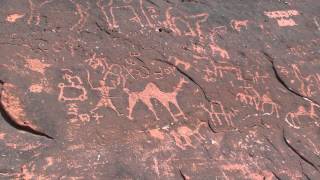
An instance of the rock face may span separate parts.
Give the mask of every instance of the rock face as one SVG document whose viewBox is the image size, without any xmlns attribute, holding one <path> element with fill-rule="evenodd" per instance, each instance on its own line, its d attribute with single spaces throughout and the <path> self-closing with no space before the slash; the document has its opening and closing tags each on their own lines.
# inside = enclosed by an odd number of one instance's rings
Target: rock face
<svg viewBox="0 0 320 180">
<path fill-rule="evenodd" d="M 182 179 L 186 180 L 243 179 L 320 179 L 320 132 L 320 4 L 318 0 L 293 1 L 213 0 L 20 0 L 0 0 L 0 85 L 1 89 L 0 104 L 0 179 Z"/>
</svg>

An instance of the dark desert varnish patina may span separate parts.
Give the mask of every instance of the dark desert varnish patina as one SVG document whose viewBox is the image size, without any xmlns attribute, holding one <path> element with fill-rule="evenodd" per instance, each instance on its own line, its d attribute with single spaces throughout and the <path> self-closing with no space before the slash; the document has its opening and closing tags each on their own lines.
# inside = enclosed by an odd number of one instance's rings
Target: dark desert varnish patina
<svg viewBox="0 0 320 180">
<path fill-rule="evenodd" d="M 15 179 L 32 180 L 37 179 L 167 179 L 201 180 L 258 179 L 320 179 L 320 143 L 319 139 L 320 105 L 320 6 L 319 0 L 294 1 L 270 0 L 264 1 L 244 0 L 30 0 L 0 0 L 0 111 L 0 179 Z"/>
</svg>

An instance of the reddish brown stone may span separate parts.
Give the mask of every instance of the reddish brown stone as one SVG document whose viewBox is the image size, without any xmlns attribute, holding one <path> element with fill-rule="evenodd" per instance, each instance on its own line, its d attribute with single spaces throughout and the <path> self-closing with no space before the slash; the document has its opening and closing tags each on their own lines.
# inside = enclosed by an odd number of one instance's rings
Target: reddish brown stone
<svg viewBox="0 0 320 180">
<path fill-rule="evenodd" d="M 320 117 L 320 27 L 319 4 L 317 0 L 297 1 L 274 1 L 143 0 L 1 0 L 0 5 L 0 90 L 0 179 L 193 179 L 319 179 L 320 161 L 319 123 Z"/>
</svg>

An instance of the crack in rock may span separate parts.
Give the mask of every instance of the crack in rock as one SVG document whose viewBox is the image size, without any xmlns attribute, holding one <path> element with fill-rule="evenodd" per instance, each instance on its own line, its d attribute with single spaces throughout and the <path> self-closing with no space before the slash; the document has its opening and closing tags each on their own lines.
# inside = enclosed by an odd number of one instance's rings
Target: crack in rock
<svg viewBox="0 0 320 180">
<path fill-rule="evenodd" d="M 99 30 L 111 36 L 112 36 L 112 33 L 107 29 L 101 25 L 97 22 L 95 22 L 95 24 L 98 28 Z"/>
<path fill-rule="evenodd" d="M 282 158 L 282 153 L 281 152 L 276 146 L 267 136 L 263 135 L 263 136 L 268 143 L 281 155 Z"/>
<path fill-rule="evenodd" d="M 160 8 L 160 6 L 151 0 L 146 0 L 146 1 L 155 6 L 158 8 Z"/>
<path fill-rule="evenodd" d="M 187 176 L 183 174 L 182 170 L 180 169 L 179 168 L 179 173 L 182 179 L 184 180 L 188 180 L 190 178 L 187 178 Z"/>
<path fill-rule="evenodd" d="M 7 111 L 5 106 L 2 101 L 2 98 L 4 89 L 3 87 L 5 83 L 4 82 L 0 80 L 0 84 L 1 88 L 0 93 L 0 113 L 4 120 L 15 129 L 23 131 L 35 135 L 44 137 L 48 139 L 55 139 L 45 133 L 35 129 L 32 127 L 26 122 L 20 123 Z"/>
<path fill-rule="evenodd" d="M 189 75 L 180 68 L 173 64 L 173 63 L 160 59 L 155 59 L 156 61 L 161 62 L 173 67 L 180 73 L 183 75 L 197 86 L 200 90 L 204 96 L 205 100 L 209 103 L 211 103 L 212 102 L 208 95 L 207 94 L 202 86 L 198 83 Z M 216 133 L 220 133 L 214 129 L 214 126 L 213 128 L 210 122 L 210 119 L 208 119 L 207 122 L 209 128 L 212 132 L 216 134 Z"/>
<path fill-rule="evenodd" d="M 207 123 L 210 130 L 214 133 L 219 133 L 219 132 L 215 130 L 212 126 L 210 122 L 210 119 L 208 117 Z"/>
<path fill-rule="evenodd" d="M 211 101 L 210 97 L 207 94 L 202 86 L 197 82 L 189 75 L 180 68 L 172 63 L 161 59 L 153 59 L 159 62 L 161 62 L 173 67 L 180 73 L 183 75 L 192 82 L 200 89 L 206 100 L 206 101 L 210 103 Z"/>
<path fill-rule="evenodd" d="M 311 180 L 311 179 L 307 173 L 305 172 L 302 164 L 300 160 L 299 159 L 299 163 L 301 168 L 302 175 L 303 174 L 307 180 Z"/>
<path fill-rule="evenodd" d="M 294 147 L 287 138 L 286 135 L 285 129 L 283 127 L 283 139 L 286 145 L 297 155 L 305 162 L 313 167 L 318 171 L 319 171 L 319 167 L 306 157 L 303 153 L 299 152 L 299 150 Z"/>
<path fill-rule="evenodd" d="M 270 172 L 274 175 L 273 176 L 278 180 L 283 180 L 273 171 Z"/>
<path fill-rule="evenodd" d="M 144 49 L 144 47 L 140 44 L 134 42 L 130 39 L 126 37 L 123 36 L 123 35 L 116 31 L 112 29 L 111 30 L 105 27 L 97 22 L 95 22 L 95 24 L 100 31 L 106 34 L 112 38 L 114 39 L 118 39 L 128 43 L 131 45 L 138 47 L 140 49 Z"/>
<path fill-rule="evenodd" d="M 290 92 L 297 96 L 302 98 L 307 101 L 311 102 L 315 104 L 319 107 L 320 107 L 320 104 L 316 101 L 308 97 L 301 94 L 295 90 L 289 87 L 281 77 L 278 72 L 275 66 L 274 62 L 274 58 L 270 55 L 267 53 L 263 51 L 262 50 L 263 55 L 267 57 L 267 60 L 271 63 L 273 72 L 274 72 L 276 78 L 281 85 L 282 83 L 282 86 Z"/>
</svg>

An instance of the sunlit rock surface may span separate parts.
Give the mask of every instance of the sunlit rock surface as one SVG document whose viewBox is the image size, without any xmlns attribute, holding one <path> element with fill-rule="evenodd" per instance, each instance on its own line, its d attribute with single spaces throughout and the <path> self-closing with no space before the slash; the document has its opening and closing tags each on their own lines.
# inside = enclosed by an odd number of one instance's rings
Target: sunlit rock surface
<svg viewBox="0 0 320 180">
<path fill-rule="evenodd" d="M 190 180 L 255 179 L 320 179 L 320 132 L 320 4 L 318 0 L 293 1 L 271 0 L 262 1 L 248 0 L 68 0 L 0 0 L 0 7 L 0 110 L 0 179 L 178 179 Z"/>
</svg>

